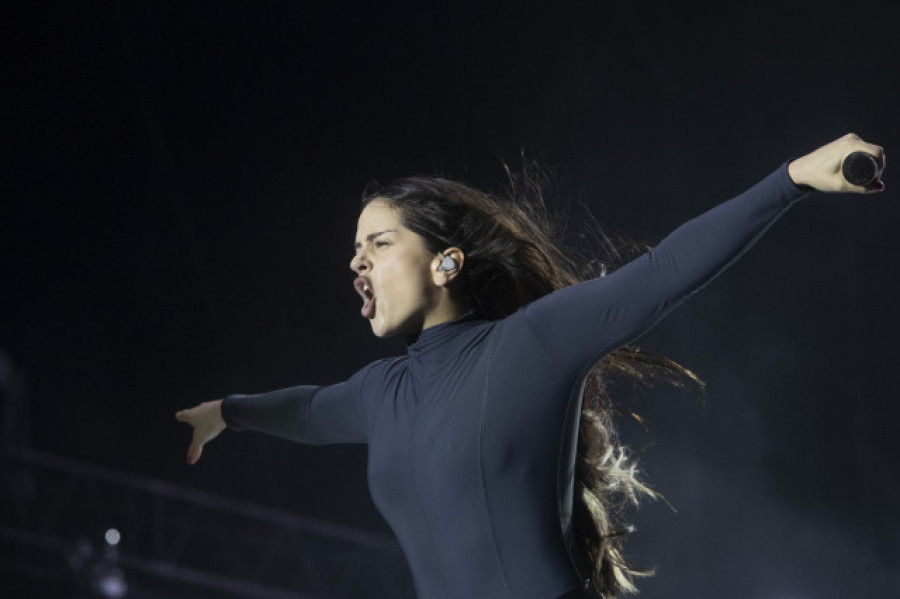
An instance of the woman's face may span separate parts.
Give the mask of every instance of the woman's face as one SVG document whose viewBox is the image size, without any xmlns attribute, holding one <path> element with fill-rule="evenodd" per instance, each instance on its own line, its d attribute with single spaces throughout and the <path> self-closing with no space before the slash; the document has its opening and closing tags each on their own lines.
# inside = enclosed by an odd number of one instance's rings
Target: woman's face
<svg viewBox="0 0 900 599">
<path fill-rule="evenodd" d="M 429 252 L 420 236 L 402 225 L 400 211 L 385 200 L 377 199 L 365 206 L 359 218 L 355 242 L 355 254 L 349 267 L 359 275 L 353 284 L 363 299 L 362 316 L 369 319 L 374 335 L 384 337 L 399 334 L 414 336 L 424 329 L 434 325 L 441 289 L 434 274 L 440 261 L 435 253 Z"/>
</svg>

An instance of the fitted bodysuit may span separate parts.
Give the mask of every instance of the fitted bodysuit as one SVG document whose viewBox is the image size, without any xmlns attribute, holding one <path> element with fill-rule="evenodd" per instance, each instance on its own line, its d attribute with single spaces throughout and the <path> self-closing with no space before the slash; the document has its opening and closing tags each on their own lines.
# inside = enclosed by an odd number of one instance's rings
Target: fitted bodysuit
<svg viewBox="0 0 900 599">
<path fill-rule="evenodd" d="M 573 451 L 582 380 L 601 357 L 635 339 L 737 258 L 804 192 L 788 178 L 786 164 L 743 194 L 682 225 L 650 251 L 607 276 L 572 285 L 534 301 L 503 320 L 490 321 L 471 314 L 424 330 L 404 356 L 372 362 L 343 383 L 325 386 L 300 386 L 259 395 L 229 396 L 223 403 L 223 416 L 231 429 L 252 429 L 306 443 L 368 443 L 368 482 L 374 502 L 397 536 L 411 569 L 418 596 L 429 599 L 553 599 L 582 586 L 567 544 L 572 496 Z"/>
</svg>

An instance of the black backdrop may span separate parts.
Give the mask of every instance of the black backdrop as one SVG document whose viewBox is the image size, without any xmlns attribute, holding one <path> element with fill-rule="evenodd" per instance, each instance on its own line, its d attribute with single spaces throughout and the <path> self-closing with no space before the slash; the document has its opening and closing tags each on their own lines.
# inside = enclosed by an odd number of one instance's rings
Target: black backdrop
<svg viewBox="0 0 900 599">
<path fill-rule="evenodd" d="M 0 348 L 26 382 L 27 418 L 17 421 L 17 437 L 44 451 L 373 530 L 387 530 L 367 496 L 363 447 L 304 448 L 249 434 L 225 434 L 193 469 L 182 464 L 189 431 L 172 420 L 174 410 L 225 394 L 340 380 L 373 358 L 403 351 L 400 342 L 374 340 L 359 313 L 348 266 L 360 191 L 367 181 L 436 171 L 488 187 L 502 180 L 501 160 L 515 162 L 522 151 L 556 167 L 564 200 L 585 200 L 602 222 L 651 243 L 692 215 L 742 190 L 785 161 L 851 130 L 890 149 L 900 146 L 896 123 L 899 8 L 885 0 L 848 9 L 845 2 L 698 5 L 589 1 L 490 3 L 144 2 L 51 3 L 4 10 L 4 132 Z M 641 346 L 668 354 L 698 372 L 710 386 L 704 406 L 695 394 L 656 390 L 624 408 L 639 410 L 651 430 L 625 428 L 652 481 L 679 510 L 648 504 L 634 516 L 639 528 L 629 547 L 637 562 L 658 565 L 660 573 L 642 584 L 643 597 L 829 598 L 890 596 L 900 584 L 900 470 L 891 432 L 900 413 L 894 386 L 898 324 L 894 232 L 899 212 L 889 171 L 880 197 L 816 196 L 796 207 L 738 264 L 639 342 Z"/>
</svg>

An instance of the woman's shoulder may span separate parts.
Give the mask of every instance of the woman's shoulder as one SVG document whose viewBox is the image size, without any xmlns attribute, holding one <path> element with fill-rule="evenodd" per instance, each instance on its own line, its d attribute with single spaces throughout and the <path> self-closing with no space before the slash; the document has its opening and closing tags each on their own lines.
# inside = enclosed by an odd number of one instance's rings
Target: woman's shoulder
<svg viewBox="0 0 900 599">
<path fill-rule="evenodd" d="M 407 366 L 408 356 L 396 356 L 377 359 L 369 363 L 354 374 L 352 378 L 360 378 L 366 381 L 370 381 L 376 378 L 387 378 L 404 370 Z"/>
</svg>

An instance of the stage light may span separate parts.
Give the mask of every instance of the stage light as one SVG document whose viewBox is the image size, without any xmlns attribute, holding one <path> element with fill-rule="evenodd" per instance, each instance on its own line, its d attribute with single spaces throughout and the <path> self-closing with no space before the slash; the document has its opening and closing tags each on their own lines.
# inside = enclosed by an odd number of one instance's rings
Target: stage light
<svg viewBox="0 0 900 599">
<path fill-rule="evenodd" d="M 108 545 L 113 546 L 117 546 L 121 540 L 121 536 L 118 530 L 114 528 L 108 529 L 105 534 L 105 539 Z"/>
<path fill-rule="evenodd" d="M 97 547 L 88 540 L 83 538 L 78 541 L 69 557 L 69 565 L 80 584 L 91 591 L 92 595 L 108 599 L 122 599 L 128 595 L 128 587 L 124 572 L 118 565 L 119 554 L 117 546 L 121 541 L 121 535 L 117 529 L 111 528 L 104 533 L 105 546 L 101 548 Z"/>
<path fill-rule="evenodd" d="M 96 582 L 96 589 L 101 596 L 111 599 L 120 599 L 126 596 L 128 590 L 123 571 L 119 568 L 113 567 L 103 573 Z"/>
</svg>

